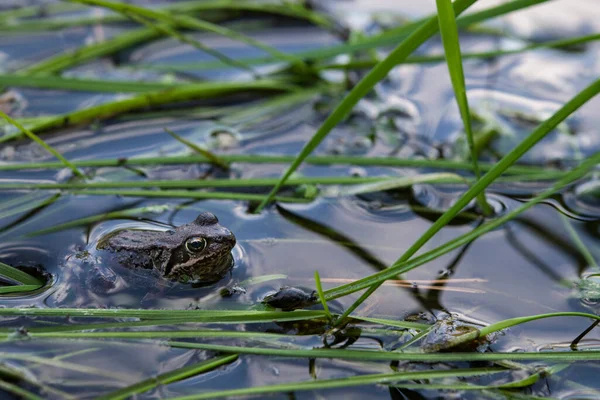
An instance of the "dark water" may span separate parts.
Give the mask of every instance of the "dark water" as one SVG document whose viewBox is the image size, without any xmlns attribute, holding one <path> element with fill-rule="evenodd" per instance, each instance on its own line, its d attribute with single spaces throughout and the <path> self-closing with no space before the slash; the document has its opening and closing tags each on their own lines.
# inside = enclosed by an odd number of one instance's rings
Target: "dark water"
<svg viewBox="0 0 600 400">
<path fill-rule="evenodd" d="M 313 273 L 318 269 L 326 289 L 373 273 L 393 263 L 463 191 L 463 187 L 420 184 L 410 189 L 365 195 L 325 197 L 308 204 L 277 204 L 258 215 L 249 214 L 249 203 L 233 201 L 203 201 L 62 195 L 48 205 L 0 218 L 0 262 L 18 266 L 42 268 L 51 275 L 51 287 L 35 295 L 0 298 L 3 307 L 82 307 L 244 309 L 254 307 L 265 294 L 284 285 L 314 287 Z M 417 283 L 411 290 L 384 285 L 356 311 L 357 315 L 395 319 L 422 313 L 434 318 L 450 313 L 475 324 L 487 324 L 514 317 L 560 311 L 596 312 L 594 300 L 580 301 L 571 283 L 593 271 L 564 224 L 569 223 L 592 255 L 598 260 L 600 201 L 588 192 L 597 183 L 583 181 L 496 230 L 407 274 L 407 278 Z M 44 135 L 44 139 L 68 159 L 75 160 L 188 154 L 188 149 L 163 131 L 164 126 L 197 143 L 213 143 L 212 132 L 227 131 L 236 139 L 231 147 L 218 150 L 225 154 L 296 154 L 320 125 L 330 107 L 340 99 L 315 96 L 281 107 L 252 108 L 269 98 L 261 95 L 202 105 L 236 105 L 251 114 L 242 117 L 233 109 L 216 118 L 202 118 L 183 108 L 158 116 L 131 115 L 84 127 Z M 361 101 L 350 118 L 333 131 L 315 153 L 457 159 L 465 153 L 461 126 L 445 64 L 397 66 L 371 96 Z M 84 285 L 76 277 L 73 254 L 92 248 L 100 237 L 120 227 L 165 229 L 192 221 L 201 211 L 212 211 L 239 239 L 233 253 L 236 263 L 231 275 L 208 287 L 167 284 L 158 291 L 124 285 L 107 294 Z M 494 161 L 526 136 L 535 124 L 514 116 L 519 113 L 543 120 L 598 76 L 600 47 L 590 43 L 583 52 L 541 50 L 484 61 L 466 61 L 465 70 L 471 106 L 479 115 L 489 115 L 510 133 L 495 139 L 481 159 Z M 87 398 L 208 358 L 211 353 L 170 348 L 157 342 L 37 341 L 1 343 L 0 353 L 46 352 L 43 357 L 75 352 L 67 361 L 108 371 L 108 377 L 80 370 L 50 368 L 17 359 L 9 361 L 51 387 Z M 516 47 L 520 39 L 556 39 L 588 33 L 600 26 L 592 14 L 600 9 L 593 1 L 556 1 L 490 24 L 514 36 L 464 35 L 463 52 Z M 312 379 L 309 361 L 246 356 L 225 367 L 145 393 L 143 398 L 161 398 L 212 390 L 238 388 Z M 94 61 L 65 72 L 69 76 L 153 81 L 167 76 L 155 70 L 128 68 L 148 64 L 201 62 L 211 59 L 190 47 L 165 38 L 122 53 L 116 58 Z M 595 98 L 521 159 L 531 165 L 571 165 L 599 150 L 600 99 Z M 0 34 L 0 70 L 10 71 L 99 37 L 108 37 L 129 28 L 119 24 L 26 34 Z M 590 324 L 585 318 L 543 320 L 508 330 L 490 346 L 493 351 L 536 351 L 566 346 Z M 14 88 L 10 112 L 19 118 L 69 112 L 102 103 L 125 95 Z M 408 2 L 356 2 L 331 3 L 326 8 L 343 24 L 372 33 L 389 10 L 423 16 L 427 8 Z M 299 51 L 337 43 L 340 39 L 316 28 L 289 21 L 251 32 L 252 36 L 285 51 Z M 94 180 L 190 179 L 228 176 L 205 166 L 176 166 L 156 168 L 140 167 L 146 178 L 129 169 L 98 168 Z M 88 216 L 151 205 L 166 205 L 164 212 L 144 214 L 143 219 L 114 219 L 30 238 L 31 233 Z M 541 183 L 496 184 L 488 194 L 500 213 L 511 211 L 546 185 Z M 317 376 L 321 379 L 391 371 L 389 364 L 333 360 L 316 360 Z M 300 173 L 307 176 L 333 175 L 398 176 L 415 175 L 419 170 L 377 167 L 303 166 Z M 323 392 L 329 397 L 415 398 L 444 397 L 444 392 L 399 390 L 372 386 Z M 39 146 L 21 142 L 3 145 L 0 154 L 3 162 L 52 160 Z M 0 182 L 64 182 L 70 178 L 68 171 L 34 170 L 0 174 Z M 583 396 L 586 392 L 557 378 L 535 384 L 527 393 L 564 398 Z M 262 56 L 258 50 L 214 36 L 197 34 L 196 38 L 232 57 Z M 441 231 L 421 251 L 432 249 L 475 228 L 481 221 L 462 218 Z M 284 165 L 235 164 L 229 177 L 279 177 Z M 596 389 L 597 363 L 579 363 L 562 372 L 561 376 Z M 391 348 L 397 336 L 367 332 L 372 325 L 363 324 L 364 333 L 350 348 L 359 349 Z M 246 279 L 279 273 L 288 276 L 246 287 L 247 293 L 225 298 L 215 295 L 217 289 Z M 30 204 L 53 198 L 51 192 L 3 191 L 0 201 Z M 209 79 L 251 79 L 246 72 L 222 68 L 205 71 L 187 70 L 185 75 Z M 229 329 L 294 333 L 294 328 L 272 324 L 225 326 Z M 2 319 L 2 327 L 36 326 L 47 323 L 18 317 Z M 322 338 L 317 334 L 288 340 L 304 347 L 322 346 Z M 341 312 L 357 298 L 354 294 L 331 302 L 332 311 Z M 433 39 L 421 51 L 439 55 L 441 44 Z M 583 344 L 594 346 L 600 338 L 593 330 Z M 297 398 L 317 398 L 317 392 L 302 392 Z M 445 284 L 419 283 L 449 277 Z M 329 73 L 327 79 L 340 81 L 340 73 Z M 475 383 L 494 384 L 494 378 L 483 378 Z M 218 343 L 245 344 L 234 340 L 214 340 Z M 253 188 L 252 193 L 265 193 L 265 189 Z"/>
</svg>

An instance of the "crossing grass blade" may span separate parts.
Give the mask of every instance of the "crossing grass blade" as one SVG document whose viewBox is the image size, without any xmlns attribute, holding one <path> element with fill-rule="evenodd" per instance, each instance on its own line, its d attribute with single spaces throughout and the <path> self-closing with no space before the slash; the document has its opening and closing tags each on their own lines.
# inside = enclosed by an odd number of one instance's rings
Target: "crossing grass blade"
<svg viewBox="0 0 600 400">
<path fill-rule="evenodd" d="M 271 202 L 276 194 L 286 181 L 297 169 L 307 156 L 309 156 L 337 124 L 341 122 L 351 111 L 356 104 L 380 81 L 385 78 L 391 69 L 406 58 L 423 43 L 438 31 L 437 17 L 433 17 L 424 23 L 399 45 L 383 60 L 378 64 L 364 77 L 336 107 L 309 141 L 303 148 L 292 163 L 286 170 L 280 180 L 254 211 L 258 214 L 267 204 Z M 458 0 L 454 3 L 455 13 L 458 15 L 472 5 L 477 0 Z"/>
<path fill-rule="evenodd" d="M 17 121 L 12 118 L 5 113 L 0 109 L 0 116 L 8 122 L 18 128 L 21 132 L 32 140 L 37 143 L 50 153 L 60 160 L 63 165 L 71 170 L 75 176 L 82 178 L 86 178 L 84 174 L 80 172 L 78 168 L 72 164 L 57 151 L 45 142 L 40 138 Z"/>
<path fill-rule="evenodd" d="M 320 391 L 326 389 L 343 388 L 347 388 L 359 386 L 380 384 L 381 385 L 403 381 L 423 380 L 451 378 L 463 378 L 477 376 L 485 376 L 497 374 L 507 370 L 503 368 L 491 368 L 454 369 L 445 371 L 440 370 L 401 372 L 378 374 L 370 374 L 332 379 L 320 379 L 308 381 L 287 383 L 264 386 L 258 386 L 240 389 L 233 389 L 209 392 L 178 397 L 173 398 L 173 400 L 198 400 L 241 396 L 245 397 L 250 396 L 264 395 L 274 393 L 294 393 L 298 391 L 313 390 Z"/>
<path fill-rule="evenodd" d="M 408 260 L 399 259 L 389 268 L 348 284 L 339 286 L 325 291 L 325 297 L 330 300 L 340 297 L 368 288 L 377 288 L 387 280 L 416 268 L 478 238 L 488 232 L 498 227 L 548 198 L 566 186 L 584 176 L 600 162 L 600 153 L 597 153 L 587 159 L 579 166 L 575 168 L 548 189 L 506 214 L 490 221 L 467 233 L 460 236 L 434 249 L 412 259 Z M 356 307 L 361 303 L 357 300 L 347 311 Z"/>
<path fill-rule="evenodd" d="M 557 126 L 561 122 L 592 98 L 600 92 L 600 79 L 595 81 L 579 93 L 549 118 L 542 123 L 527 137 L 500 160 L 497 164 L 472 186 L 443 214 L 416 241 L 389 269 L 383 272 L 387 274 L 391 271 L 399 271 L 406 272 L 401 268 L 395 268 L 407 261 L 440 230 L 445 226 L 468 205 L 468 203 L 487 187 L 495 181 L 504 171 Z M 536 197 L 536 201 L 532 200 L 509 213 L 476 229 L 469 234 L 461 236 L 461 238 L 469 237 L 474 231 L 479 234 L 471 237 L 476 238 L 489 226 L 499 226 L 499 222 L 508 220 L 507 216 L 516 217 L 515 210 L 521 212 L 554 193 L 558 188 L 568 184 L 573 180 L 578 178 L 593 168 L 600 161 L 600 154 L 597 153 L 583 162 L 580 166 L 569 173 L 549 190 Z M 372 285 L 353 305 L 346 310 L 345 316 L 355 309 L 386 280 L 379 280 L 376 284 Z"/>
<path fill-rule="evenodd" d="M 122 400 L 148 391 L 160 385 L 165 385 L 207 372 L 215 369 L 223 365 L 234 362 L 239 357 L 236 355 L 228 355 L 226 356 L 216 357 L 196 364 L 176 369 L 145 380 L 99 397 L 96 400 Z"/>
<path fill-rule="evenodd" d="M 177 140 L 182 143 L 195 152 L 201 155 L 211 161 L 214 165 L 219 167 L 225 170 L 229 170 L 229 166 L 227 162 L 223 160 L 218 156 L 211 152 L 191 142 L 177 134 L 171 130 L 165 127 L 164 130 L 170 135 Z"/>
<path fill-rule="evenodd" d="M 471 122 L 471 118 L 466 91 L 464 74 L 462 64 L 459 36 L 454 11 L 451 0 L 436 0 L 438 15 L 439 27 L 445 54 L 447 64 L 458 107 L 461 115 L 473 166 L 474 174 L 478 180 L 481 176 L 478 164 L 478 155 L 475 149 L 474 138 Z M 477 203 L 485 215 L 492 215 L 492 210 L 486 199 L 483 191 L 477 195 Z"/>
<path fill-rule="evenodd" d="M 108 8 L 120 13 L 133 14 L 146 18 L 154 19 L 163 23 L 168 27 L 170 25 L 194 30 L 207 31 L 228 37 L 233 40 L 239 41 L 263 50 L 275 58 L 281 61 L 303 64 L 302 60 L 294 56 L 281 52 L 276 49 L 261 42 L 231 29 L 189 16 L 185 15 L 174 15 L 137 6 L 130 4 L 100 0 L 66 0 L 72 2 Z"/>
</svg>

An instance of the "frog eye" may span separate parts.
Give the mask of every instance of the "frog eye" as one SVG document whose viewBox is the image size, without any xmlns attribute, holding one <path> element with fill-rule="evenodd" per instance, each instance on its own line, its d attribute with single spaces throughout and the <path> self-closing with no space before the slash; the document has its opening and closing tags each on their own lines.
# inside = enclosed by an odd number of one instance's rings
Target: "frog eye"
<svg viewBox="0 0 600 400">
<path fill-rule="evenodd" d="M 207 244 L 206 240 L 204 238 L 200 237 L 192 237 L 187 240 L 185 244 L 187 250 L 192 253 L 198 253 L 202 252 L 205 248 Z"/>
</svg>

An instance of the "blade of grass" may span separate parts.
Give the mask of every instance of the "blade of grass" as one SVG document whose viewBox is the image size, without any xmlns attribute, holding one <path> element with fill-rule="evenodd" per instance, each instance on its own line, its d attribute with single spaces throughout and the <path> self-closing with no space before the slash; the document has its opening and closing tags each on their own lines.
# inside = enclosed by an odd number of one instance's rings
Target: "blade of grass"
<svg viewBox="0 0 600 400">
<path fill-rule="evenodd" d="M 563 178 L 548 189 L 544 191 L 530 200 L 504 215 L 488 222 L 471 231 L 456 238 L 432 250 L 410 260 L 401 261 L 399 260 L 387 269 L 376 273 L 348 284 L 339 286 L 325 291 L 325 297 L 330 300 L 356 292 L 360 290 L 380 285 L 388 279 L 407 272 L 415 268 L 439 257 L 476 239 L 486 233 L 498 227 L 514 218 L 535 205 L 540 203 L 551 196 L 555 193 L 583 176 L 596 166 L 600 161 L 600 153 L 596 153 L 577 167 L 571 171 Z"/>
<path fill-rule="evenodd" d="M 318 390 L 338 388 L 347 388 L 366 385 L 384 384 L 401 381 L 425 380 L 434 379 L 466 377 L 495 374 L 506 371 L 506 369 L 500 368 L 473 368 L 471 369 L 437 370 L 401 372 L 378 374 L 370 374 L 331 379 L 321 379 L 308 381 L 287 383 L 217 391 L 213 391 L 205 393 L 195 394 L 173 398 L 173 400 L 197 400 L 239 396 L 252 396 L 263 395 L 273 393 L 280 393 L 310 390 Z"/>
<path fill-rule="evenodd" d="M 427 231 L 418 238 L 415 242 L 394 264 L 394 267 L 408 260 L 440 230 L 450 222 L 474 197 L 497 179 L 509 166 L 513 164 L 532 147 L 572 113 L 600 92 L 600 79 L 594 82 L 578 94 L 554 114 L 540 125 L 518 145 L 507 154 L 489 171 L 463 194 L 451 207 L 434 222 Z M 598 162 L 598 153 L 580 164 L 585 168 L 577 168 L 566 175 L 579 177 L 581 169 L 588 171 Z M 345 316 L 355 309 L 384 282 L 380 282 L 370 287 L 344 314 Z M 510 213 L 475 230 L 478 232 L 482 228 L 501 221 L 505 221 L 506 216 L 513 216 L 514 211 L 527 209 L 526 205 L 530 203 L 535 204 L 530 201 Z M 559 181 L 561 185 L 567 184 L 571 181 L 564 178 Z M 544 192 L 545 197 L 550 195 L 557 189 L 552 189 L 550 193 Z M 589 160 L 593 160 L 591 166 Z"/>
<path fill-rule="evenodd" d="M 170 135 L 178 141 L 182 143 L 195 152 L 201 155 L 207 159 L 215 165 L 225 170 L 229 170 L 229 164 L 225 161 L 211 152 L 191 142 L 180 136 L 171 130 L 165 127 L 164 130 Z"/>
<path fill-rule="evenodd" d="M 322 358 L 368 361 L 397 361 L 441 363 L 450 362 L 499 361 L 512 360 L 519 361 L 534 360 L 548 362 L 552 361 L 567 362 L 600 360 L 600 351 L 592 350 L 587 351 L 541 352 L 483 353 L 417 353 L 364 350 L 336 349 L 280 349 L 219 345 L 204 343 L 193 343 L 170 341 L 167 343 L 172 347 L 209 350 L 230 353 L 259 355 L 283 357 Z"/>
<path fill-rule="evenodd" d="M 47 74 L 53 74 L 90 60 L 112 54 L 124 49 L 130 48 L 143 42 L 152 40 L 160 36 L 160 33 L 154 29 L 142 28 L 121 34 L 111 39 L 98 43 L 93 44 L 74 50 L 70 50 L 44 60 L 25 68 L 21 73 L 27 75 L 40 73 Z"/>
<path fill-rule="evenodd" d="M 585 245 L 581 239 L 577 232 L 573 227 L 568 217 L 562 213 L 559 213 L 560 217 L 569 235 L 576 246 L 590 267 L 599 268 L 593 256 L 589 250 Z"/>
<path fill-rule="evenodd" d="M 458 31 L 454 11 L 451 0 L 436 0 L 438 15 L 439 27 L 445 54 L 447 64 L 455 97 L 463 123 L 471 156 L 475 176 L 478 180 L 481 175 L 478 165 L 478 156 L 475 150 L 468 100 L 467 98 Z M 477 195 L 477 202 L 484 215 L 488 216 L 492 214 L 492 208 L 487 202 L 483 191 Z"/>
<path fill-rule="evenodd" d="M 157 20 L 167 24 L 174 25 L 189 29 L 212 32 L 249 45 L 261 49 L 278 60 L 292 63 L 303 64 L 302 59 L 282 52 L 257 40 L 225 27 L 185 15 L 173 15 L 140 7 L 130 4 L 100 0 L 65 0 L 72 2 L 108 8 L 119 13 L 129 13 Z"/>
<path fill-rule="evenodd" d="M 324 296 L 320 278 L 318 271 L 315 271 L 314 277 L 317 293 L 326 315 L 328 320 L 330 321 L 332 320 L 332 316 L 330 312 L 328 307 L 327 302 Z"/>
<path fill-rule="evenodd" d="M 69 193 L 76 195 L 88 195 L 113 196 L 131 197 L 154 198 L 179 198 L 202 199 L 248 201 L 261 201 L 267 196 L 243 193 L 223 192 L 189 191 L 181 190 L 155 191 L 157 190 L 124 190 L 99 189 L 95 190 L 74 190 Z M 288 203 L 307 203 L 313 200 L 299 197 L 276 197 L 277 201 Z"/>
<path fill-rule="evenodd" d="M 248 82 L 208 82 L 175 87 L 169 89 L 149 92 L 123 100 L 119 100 L 56 116 L 44 120 L 29 127 L 30 132 L 40 132 L 105 119 L 131 111 L 173 103 L 198 99 L 214 97 L 233 93 L 251 91 L 273 91 L 277 92 L 294 90 L 296 88 L 274 80 L 259 80 Z M 20 133 L 1 136 L 0 142 L 5 142 L 20 137 Z"/>
<path fill-rule="evenodd" d="M 600 316 L 594 314 L 578 312 L 554 312 L 556 313 L 539 314 L 531 316 L 520 317 L 503 320 L 487 326 L 480 329 L 480 334 L 482 337 L 491 333 L 495 332 L 528 322 L 547 318 L 566 317 L 580 317 L 589 318 L 597 320 L 600 320 Z"/>
<path fill-rule="evenodd" d="M 192 365 L 176 369 L 145 380 L 99 397 L 96 400 L 122 400 L 138 394 L 146 392 L 160 385 L 165 385 L 204 373 L 215 369 L 223 365 L 234 362 L 239 357 L 236 355 L 229 355 L 214 358 Z"/>
<path fill-rule="evenodd" d="M 34 286 L 39 287 L 44 284 L 36 278 L 18 269 L 6 264 L 0 262 L 0 274 L 3 278 L 11 280 L 21 285 Z"/>
<path fill-rule="evenodd" d="M 14 286 L 10 286 L 0 287 L 0 295 L 11 294 L 16 294 L 23 293 L 23 294 L 37 290 L 41 288 L 43 286 L 39 285 L 16 285 Z"/>
<path fill-rule="evenodd" d="M 205 45 L 199 41 L 194 39 L 179 32 L 167 24 L 157 24 L 145 17 L 139 14 L 126 11 L 122 11 L 122 14 L 134 21 L 155 29 L 165 36 L 171 36 L 182 43 L 190 45 L 201 51 L 214 57 L 226 65 L 248 71 L 249 72 L 254 75 L 254 71 L 251 67 L 240 61 L 234 60 L 220 52 Z"/>
<path fill-rule="evenodd" d="M 460 170 L 470 171 L 472 167 L 471 163 L 442 160 L 416 159 L 403 159 L 392 157 L 333 156 L 312 156 L 305 159 L 306 163 L 319 166 L 336 165 L 378 166 L 395 167 L 405 167 Z M 183 156 L 152 157 L 121 159 L 105 159 L 73 161 L 73 164 L 79 167 L 92 167 L 151 166 L 205 163 L 211 161 L 202 156 L 194 155 L 181 155 Z M 229 163 L 288 163 L 294 160 L 296 156 L 275 155 L 240 154 L 233 155 L 224 154 L 219 157 Z M 65 167 L 59 162 L 46 162 L 24 163 L 0 164 L 0 171 L 10 171 L 32 169 L 55 169 Z M 549 173 L 551 180 L 563 173 L 559 170 L 547 167 L 513 165 L 507 169 L 505 173 L 518 174 Z M 495 164 L 481 163 L 480 168 L 485 171 L 489 171 Z"/>
<path fill-rule="evenodd" d="M 437 18 L 433 17 L 423 24 L 401 43 L 382 61 L 369 72 L 336 107 L 319 128 L 315 134 L 305 145 L 292 163 L 286 170 L 280 180 L 265 199 L 256 208 L 255 213 L 259 213 L 273 198 L 289 177 L 293 174 L 308 155 L 316 148 L 335 126 L 339 123 L 350 113 L 353 108 L 379 81 L 383 79 L 393 67 L 406 58 L 423 43 L 438 31 Z M 454 4 L 457 15 L 473 4 L 477 0 L 457 0 Z"/>
<path fill-rule="evenodd" d="M 325 317 L 325 313 L 321 311 L 316 311 L 297 310 L 292 312 L 232 310 L 158 310 L 136 309 L 101 309 L 53 308 L 0 308 L 0 315 L 14 315 L 34 317 L 79 317 L 102 318 L 134 318 L 168 320 L 176 319 L 180 320 L 186 318 L 191 322 L 223 322 L 256 323 L 279 321 L 289 321 L 320 318 Z"/>
<path fill-rule="evenodd" d="M 57 151 L 41 139 L 18 122 L 6 114 L 0 109 L 0 116 L 8 122 L 17 128 L 24 134 L 32 140 L 37 143 L 50 153 L 60 160 L 63 165 L 71 170 L 75 176 L 82 178 L 86 177 L 72 164 Z"/>
<path fill-rule="evenodd" d="M 140 217 L 141 215 L 149 213 L 159 215 L 173 208 L 167 204 L 163 204 L 161 205 L 156 205 L 117 211 L 93 215 L 88 217 L 81 218 L 61 224 L 55 224 L 50 228 L 38 230 L 27 235 L 29 237 L 55 232 L 76 227 L 89 225 L 94 223 L 111 219 L 128 219 Z"/>
</svg>

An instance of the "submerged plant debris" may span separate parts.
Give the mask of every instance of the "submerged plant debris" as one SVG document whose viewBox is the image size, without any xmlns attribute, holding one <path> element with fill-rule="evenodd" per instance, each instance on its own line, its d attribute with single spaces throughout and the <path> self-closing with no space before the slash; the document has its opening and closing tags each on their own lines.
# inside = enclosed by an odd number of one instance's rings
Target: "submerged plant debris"
<svg viewBox="0 0 600 400">
<path fill-rule="evenodd" d="M 600 199 L 598 195 L 600 58 L 600 4 L 593 0 L 457 0 L 415 1 L 191 0 L 172 1 L 38 0 L 0 2 L 0 391 L 3 397 L 34 399 L 221 398 L 277 396 L 399 398 L 600 398 L 600 386 L 594 376 L 600 362 L 599 300 Z"/>
</svg>

